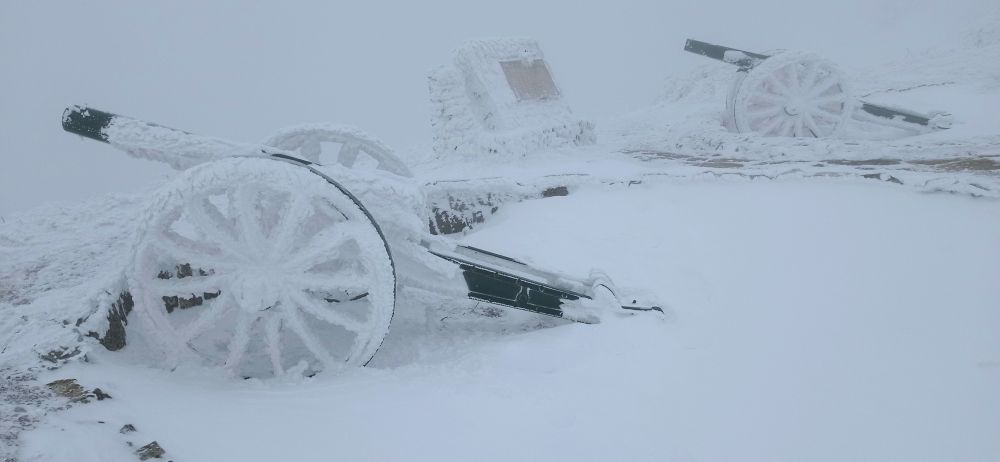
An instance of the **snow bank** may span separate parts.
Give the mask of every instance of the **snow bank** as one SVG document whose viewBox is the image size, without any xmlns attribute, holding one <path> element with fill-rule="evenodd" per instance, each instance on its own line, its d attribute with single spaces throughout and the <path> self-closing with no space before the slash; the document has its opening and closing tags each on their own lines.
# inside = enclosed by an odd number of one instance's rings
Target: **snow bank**
<svg viewBox="0 0 1000 462">
<path fill-rule="evenodd" d="M 81 344 L 81 337 L 92 331 L 103 334 L 107 327 L 104 315 L 118 295 L 115 289 L 121 287 L 122 271 L 130 255 L 137 218 L 145 204 L 144 199 L 130 196 L 109 196 L 98 200 L 74 205 L 60 204 L 39 208 L 25 214 L 9 218 L 0 228 L 0 242 L 6 243 L 0 250 L 0 256 L 4 263 L 0 268 L 0 326 L 4 327 L 0 332 L 0 365 L 20 366 L 35 365 L 39 357 L 67 346 L 71 351 L 78 346 L 84 354 L 87 349 L 86 343 Z"/>
</svg>

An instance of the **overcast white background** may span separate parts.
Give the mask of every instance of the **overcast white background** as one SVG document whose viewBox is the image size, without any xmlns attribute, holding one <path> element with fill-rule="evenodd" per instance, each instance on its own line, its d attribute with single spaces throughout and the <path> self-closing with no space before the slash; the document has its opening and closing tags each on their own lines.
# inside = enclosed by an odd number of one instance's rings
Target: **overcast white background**
<svg viewBox="0 0 1000 462">
<path fill-rule="evenodd" d="M 654 101 L 665 78 L 703 63 L 703 59 L 680 50 L 688 37 L 754 50 L 786 48 L 816 51 L 848 67 L 905 56 L 909 49 L 920 50 L 948 40 L 985 9 L 996 9 L 995 0 L 904 0 L 813 2 L 714 0 L 584 2 L 515 0 L 488 2 L 436 0 L 416 2 L 307 2 L 193 1 L 139 2 L 129 1 L 73 2 L 0 0 L 0 218 L 47 202 L 85 199 L 107 192 L 133 192 L 148 188 L 172 173 L 166 166 L 130 158 L 98 143 L 62 133 L 59 122 L 63 108 L 77 102 L 195 132 L 246 141 L 259 141 L 276 129 L 295 123 L 325 121 L 356 124 L 402 151 L 423 149 L 430 144 L 426 74 L 432 67 L 449 62 L 451 50 L 467 38 L 526 35 L 539 39 L 562 89 L 577 113 L 594 120 L 645 106 Z"/>
</svg>

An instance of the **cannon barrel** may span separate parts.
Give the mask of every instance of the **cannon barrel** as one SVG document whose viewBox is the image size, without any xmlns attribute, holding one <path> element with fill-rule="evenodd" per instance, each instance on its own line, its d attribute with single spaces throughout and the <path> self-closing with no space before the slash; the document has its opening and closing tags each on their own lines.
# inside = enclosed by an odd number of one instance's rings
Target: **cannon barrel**
<svg viewBox="0 0 1000 462">
<path fill-rule="evenodd" d="M 284 151 L 262 145 L 234 142 L 212 137 L 203 136 L 84 106 L 69 106 L 63 113 L 62 124 L 64 131 L 109 144 L 134 157 L 164 162 L 177 169 L 186 169 L 198 164 L 226 157 L 252 155 L 288 155 Z"/>
<path fill-rule="evenodd" d="M 768 58 L 769 56 L 737 49 L 691 39 L 687 39 L 683 50 L 696 54 L 728 63 L 736 65 L 742 69 L 747 69 L 753 67 L 761 61 Z"/>
<path fill-rule="evenodd" d="M 104 134 L 104 129 L 109 126 L 116 115 L 106 112 L 81 106 L 73 106 L 66 109 L 63 114 L 62 125 L 64 130 L 84 137 L 107 143 L 108 142 L 107 135 Z"/>
</svg>

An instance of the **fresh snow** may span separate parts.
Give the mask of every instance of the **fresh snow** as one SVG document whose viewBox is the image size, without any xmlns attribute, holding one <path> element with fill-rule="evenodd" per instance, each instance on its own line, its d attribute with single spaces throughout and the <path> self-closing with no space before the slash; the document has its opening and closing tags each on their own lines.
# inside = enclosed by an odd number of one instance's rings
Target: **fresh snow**
<svg viewBox="0 0 1000 462">
<path fill-rule="evenodd" d="M 225 380 L 216 372 L 183 369 L 172 373 L 129 362 L 119 353 L 93 351 L 88 364 L 74 364 L 43 375 L 43 381 L 69 377 L 110 392 L 115 398 L 58 413 L 24 437 L 24 460 L 60 460 L 76 444 L 75 460 L 131 460 L 123 442 L 157 440 L 174 460 L 695 460 L 840 461 L 844 460 L 991 461 L 1000 453 L 1000 394 L 1000 311 L 996 310 L 1000 275 L 1000 214 L 994 202 L 944 195 L 921 195 L 890 185 L 811 180 L 719 182 L 695 180 L 668 185 L 638 186 L 614 192 L 591 192 L 513 205 L 463 241 L 583 274 L 598 263 L 620 283 L 649 288 L 665 304 L 667 315 L 641 314 L 594 325 L 571 325 L 496 336 L 487 317 L 455 334 L 444 327 L 387 340 L 406 343 L 418 350 L 414 358 L 294 383 Z M 129 422 L 141 432 L 123 436 L 116 431 Z"/>
</svg>

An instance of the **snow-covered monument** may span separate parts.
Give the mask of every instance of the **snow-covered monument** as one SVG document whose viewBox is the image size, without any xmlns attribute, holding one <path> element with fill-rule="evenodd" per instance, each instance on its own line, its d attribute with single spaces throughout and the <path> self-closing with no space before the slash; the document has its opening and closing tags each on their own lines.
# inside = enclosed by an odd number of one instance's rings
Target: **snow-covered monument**
<svg viewBox="0 0 1000 462">
<path fill-rule="evenodd" d="M 593 123 L 574 117 L 558 86 L 537 42 L 527 38 L 500 38 L 469 41 L 454 52 L 452 64 L 434 69 L 428 77 L 432 111 L 433 147 L 438 156 L 465 156 L 520 157 L 545 149 L 593 144 L 595 140 Z"/>
</svg>

